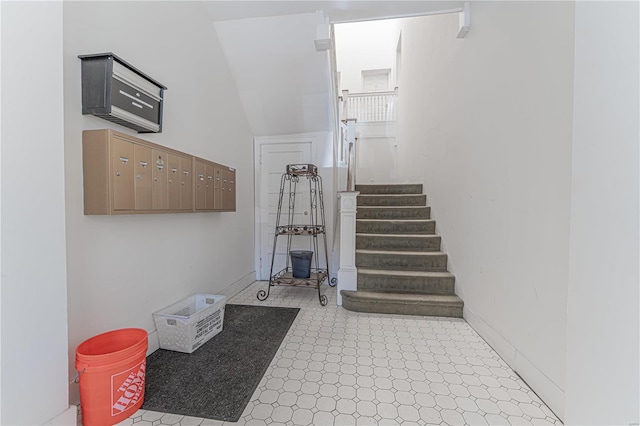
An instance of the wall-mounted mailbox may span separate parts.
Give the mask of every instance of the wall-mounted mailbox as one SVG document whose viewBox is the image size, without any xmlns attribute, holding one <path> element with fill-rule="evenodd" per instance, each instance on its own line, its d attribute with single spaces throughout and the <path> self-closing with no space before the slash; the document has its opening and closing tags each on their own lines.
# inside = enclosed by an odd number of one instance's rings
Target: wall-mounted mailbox
<svg viewBox="0 0 640 426">
<path fill-rule="evenodd" d="M 135 130 L 140 133 L 162 132 L 163 93 L 167 88 L 140 71 L 112 53 L 100 53 L 102 54 L 79 55 L 82 65 L 82 114 L 90 114 Z"/>
<path fill-rule="evenodd" d="M 111 129 L 83 131 L 83 165 L 84 211 L 85 215 L 115 215 L 165 213 L 236 212 L 236 169 L 178 151 Z"/>
</svg>

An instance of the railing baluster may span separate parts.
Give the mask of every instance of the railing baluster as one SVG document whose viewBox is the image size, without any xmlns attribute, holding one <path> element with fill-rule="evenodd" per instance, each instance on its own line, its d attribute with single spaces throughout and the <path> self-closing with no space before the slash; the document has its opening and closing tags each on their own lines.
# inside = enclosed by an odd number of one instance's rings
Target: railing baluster
<svg viewBox="0 0 640 426">
<path fill-rule="evenodd" d="M 363 98 L 362 98 L 364 102 L 366 115 L 367 115 L 367 119 L 368 121 L 372 121 L 371 112 L 371 98 L 369 97 L 365 97 Z"/>
<path fill-rule="evenodd" d="M 363 112 L 365 116 L 366 116 L 368 121 L 370 121 L 370 118 L 368 117 L 369 109 L 370 111 L 369 103 L 370 99 L 366 97 L 362 97 L 361 100 L 363 107 Z"/>
<path fill-rule="evenodd" d="M 381 98 L 381 119 L 382 121 L 386 121 L 387 117 L 386 116 L 386 106 L 387 96 L 385 95 L 384 94 Z"/>
<path fill-rule="evenodd" d="M 390 107 L 389 109 L 390 96 L 386 95 L 388 96 L 385 96 L 385 121 L 390 121 Z"/>
<path fill-rule="evenodd" d="M 370 121 L 375 121 L 375 113 L 376 95 L 372 95 L 372 96 L 368 98 L 370 107 L 369 110 Z"/>
<path fill-rule="evenodd" d="M 390 109 L 389 108 L 390 96 L 386 95 L 384 101 L 384 113 L 385 121 L 389 121 L 390 117 L 389 116 Z"/>
<path fill-rule="evenodd" d="M 369 104 L 370 98 L 366 97 L 362 97 L 361 100 L 361 101 L 363 105 L 363 115 L 365 116 L 365 120 L 370 121 L 369 113 L 370 107 L 369 109 Z"/>
<path fill-rule="evenodd" d="M 376 118 L 377 99 L 377 95 L 373 94 L 369 99 L 371 105 L 370 112 L 370 121 L 377 121 Z"/>
</svg>

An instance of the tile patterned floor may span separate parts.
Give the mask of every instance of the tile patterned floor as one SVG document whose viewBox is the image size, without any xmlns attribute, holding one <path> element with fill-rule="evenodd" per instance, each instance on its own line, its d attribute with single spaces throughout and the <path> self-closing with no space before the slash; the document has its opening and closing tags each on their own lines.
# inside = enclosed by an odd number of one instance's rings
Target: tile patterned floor
<svg viewBox="0 0 640 426">
<path fill-rule="evenodd" d="M 231 299 L 229 303 L 300 307 L 300 312 L 239 421 L 234 423 L 140 410 L 119 425 L 151 426 L 162 425 L 199 426 L 242 425 L 333 425 L 337 426 L 364 425 L 562 425 L 550 410 L 463 319 L 357 313 L 335 306 L 336 288 L 322 288 L 329 300 L 328 306 L 320 307 L 315 289 L 274 287 L 268 300 L 262 303 L 256 299 L 256 292 L 267 287 L 266 282 L 256 282 Z"/>
</svg>

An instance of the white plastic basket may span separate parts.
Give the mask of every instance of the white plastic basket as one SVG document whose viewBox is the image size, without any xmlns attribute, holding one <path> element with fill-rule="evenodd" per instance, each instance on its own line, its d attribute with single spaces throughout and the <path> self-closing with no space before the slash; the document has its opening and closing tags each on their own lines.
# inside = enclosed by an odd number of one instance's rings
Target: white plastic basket
<svg viewBox="0 0 640 426">
<path fill-rule="evenodd" d="M 160 348 L 187 353 L 191 353 L 220 332 L 223 328 L 224 312 L 227 297 L 223 295 L 196 294 L 167 307 L 153 314 L 159 338 Z"/>
</svg>

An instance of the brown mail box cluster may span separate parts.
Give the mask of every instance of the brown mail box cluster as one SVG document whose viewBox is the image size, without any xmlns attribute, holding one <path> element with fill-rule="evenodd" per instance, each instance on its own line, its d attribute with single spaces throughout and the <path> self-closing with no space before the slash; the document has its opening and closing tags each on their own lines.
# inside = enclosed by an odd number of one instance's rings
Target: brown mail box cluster
<svg viewBox="0 0 640 426">
<path fill-rule="evenodd" d="M 84 215 L 148 214 L 157 213 L 226 212 L 236 211 L 236 184 L 235 169 L 159 145 L 109 129 L 83 131 Z"/>
</svg>

